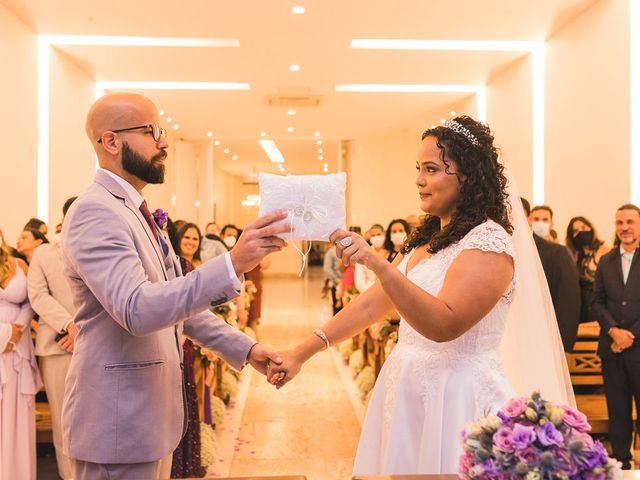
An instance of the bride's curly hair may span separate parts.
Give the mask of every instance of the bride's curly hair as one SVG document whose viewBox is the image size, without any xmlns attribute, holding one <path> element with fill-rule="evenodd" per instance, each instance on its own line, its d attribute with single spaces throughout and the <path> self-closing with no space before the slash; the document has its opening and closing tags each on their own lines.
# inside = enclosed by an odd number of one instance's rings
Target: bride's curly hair
<svg viewBox="0 0 640 480">
<path fill-rule="evenodd" d="M 440 230 L 440 217 L 428 216 L 424 223 L 414 231 L 401 250 L 405 254 L 417 247 L 427 244 L 429 252 L 433 254 L 459 241 L 473 228 L 490 219 L 501 225 L 510 234 L 514 231 L 508 216 L 510 209 L 507 190 L 507 179 L 504 174 L 504 167 L 499 160 L 499 151 L 493 144 L 494 138 L 488 126 L 477 121 L 468 116 L 460 116 L 452 119 L 466 129 L 478 141 L 477 145 L 463 133 L 444 126 L 439 126 L 426 130 L 422 136 L 423 141 L 428 136 L 435 137 L 440 153 L 440 158 L 445 165 L 445 173 L 457 176 L 460 182 L 459 198 L 455 207 L 455 212 L 450 222 L 444 229 Z M 457 167 L 457 173 L 450 173 L 451 159 Z"/>
</svg>

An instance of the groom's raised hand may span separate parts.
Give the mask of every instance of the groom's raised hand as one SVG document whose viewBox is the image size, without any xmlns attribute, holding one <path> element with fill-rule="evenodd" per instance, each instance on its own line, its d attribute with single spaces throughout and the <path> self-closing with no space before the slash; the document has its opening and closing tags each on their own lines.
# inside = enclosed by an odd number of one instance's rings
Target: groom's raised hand
<svg viewBox="0 0 640 480">
<path fill-rule="evenodd" d="M 263 216 L 247 226 L 239 238 L 237 243 L 230 253 L 233 266 L 237 276 L 239 277 L 257 266 L 264 257 L 270 253 L 279 251 L 288 245 L 285 241 L 276 235 L 291 232 L 291 226 L 288 224 L 276 224 L 274 223 L 284 219 L 288 216 L 286 211 L 281 211 Z"/>
<path fill-rule="evenodd" d="M 279 365 L 283 362 L 281 356 L 274 350 L 256 343 L 251 349 L 247 357 L 247 360 L 251 365 L 255 369 L 263 375 L 267 375 L 267 370 L 270 365 Z"/>
</svg>

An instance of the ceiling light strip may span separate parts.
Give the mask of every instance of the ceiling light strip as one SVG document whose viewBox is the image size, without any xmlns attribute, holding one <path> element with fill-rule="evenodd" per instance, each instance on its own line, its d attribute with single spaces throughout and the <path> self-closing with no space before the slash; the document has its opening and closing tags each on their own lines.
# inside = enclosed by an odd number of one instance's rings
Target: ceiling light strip
<svg viewBox="0 0 640 480">
<path fill-rule="evenodd" d="M 101 84 L 105 90 L 131 89 L 138 90 L 207 90 L 230 91 L 246 91 L 251 89 L 250 84 L 237 82 L 192 82 L 170 81 L 103 81 Z"/>
<path fill-rule="evenodd" d="M 151 37 L 129 36 L 105 36 L 83 35 L 65 35 L 53 34 L 51 35 L 42 35 L 39 37 L 50 45 L 69 45 L 92 46 L 115 46 L 140 47 L 239 47 L 240 43 L 238 39 L 230 38 L 193 38 L 169 37 Z"/>
<path fill-rule="evenodd" d="M 532 50 L 534 46 L 534 42 L 522 41 L 488 41 L 466 40 L 422 40 L 400 39 L 352 39 L 350 48 L 359 49 L 403 50 L 460 51 L 485 51 L 528 52 Z"/>
<path fill-rule="evenodd" d="M 49 108 L 50 102 L 50 45 L 41 38 L 38 38 L 38 97 L 37 101 L 38 105 L 38 115 L 37 119 L 38 125 L 37 176 L 36 204 L 37 210 L 37 217 L 47 223 L 49 215 L 49 118 L 50 112 Z"/>
<path fill-rule="evenodd" d="M 275 141 L 271 140 L 262 139 L 258 141 L 260 145 L 273 163 L 281 164 L 285 162 L 285 160 L 282 154 L 276 145 Z"/>
<path fill-rule="evenodd" d="M 336 86 L 334 90 L 342 92 L 387 93 L 476 93 L 485 87 L 476 85 L 450 84 L 345 84 Z"/>
</svg>

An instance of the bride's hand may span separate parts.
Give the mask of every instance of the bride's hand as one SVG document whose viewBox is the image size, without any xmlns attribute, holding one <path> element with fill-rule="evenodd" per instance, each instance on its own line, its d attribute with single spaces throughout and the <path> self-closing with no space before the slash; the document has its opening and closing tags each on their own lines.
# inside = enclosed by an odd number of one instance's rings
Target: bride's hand
<svg viewBox="0 0 640 480">
<path fill-rule="evenodd" d="M 298 374 L 302 366 L 303 361 L 299 359 L 294 350 L 287 350 L 289 351 L 280 352 L 280 356 L 283 361 L 279 364 L 270 363 L 267 370 L 267 378 L 270 383 L 276 386 L 277 389 L 281 388 Z"/>
<path fill-rule="evenodd" d="M 336 245 L 336 255 L 341 258 L 345 266 L 352 264 L 359 263 L 375 272 L 387 263 L 368 243 L 364 238 L 357 234 L 352 232 L 347 232 L 343 230 L 337 230 L 330 235 L 330 242 Z"/>
</svg>

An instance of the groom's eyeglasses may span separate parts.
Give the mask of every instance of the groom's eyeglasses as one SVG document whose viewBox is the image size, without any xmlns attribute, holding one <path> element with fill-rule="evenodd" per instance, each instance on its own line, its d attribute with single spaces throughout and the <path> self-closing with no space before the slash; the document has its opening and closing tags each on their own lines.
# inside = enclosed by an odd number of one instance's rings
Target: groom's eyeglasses
<svg viewBox="0 0 640 480">
<path fill-rule="evenodd" d="M 155 142 L 157 142 L 162 138 L 166 138 L 166 130 L 158 125 L 154 124 L 147 124 L 144 125 L 126 128 L 121 129 L 109 130 L 114 133 L 138 130 L 145 129 L 148 131 L 142 133 L 151 133 L 152 136 Z M 102 140 L 101 138 L 97 140 L 97 143 L 101 144 Z"/>
</svg>

